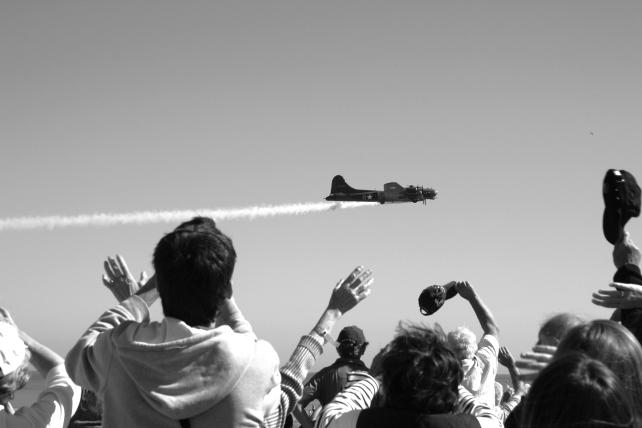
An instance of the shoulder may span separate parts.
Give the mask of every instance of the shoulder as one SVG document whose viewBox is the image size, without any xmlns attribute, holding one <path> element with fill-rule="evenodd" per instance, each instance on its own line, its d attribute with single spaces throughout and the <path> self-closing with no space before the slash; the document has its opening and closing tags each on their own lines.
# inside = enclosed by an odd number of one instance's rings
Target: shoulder
<svg viewBox="0 0 642 428">
<path fill-rule="evenodd" d="M 356 428 L 359 417 L 362 412 L 361 410 L 352 410 L 354 411 L 349 411 L 332 420 L 325 428 Z"/>
<path fill-rule="evenodd" d="M 482 337 L 479 343 L 477 351 L 475 355 L 483 360 L 496 360 L 499 352 L 499 342 L 497 337 L 493 335 L 487 334 Z"/>
</svg>

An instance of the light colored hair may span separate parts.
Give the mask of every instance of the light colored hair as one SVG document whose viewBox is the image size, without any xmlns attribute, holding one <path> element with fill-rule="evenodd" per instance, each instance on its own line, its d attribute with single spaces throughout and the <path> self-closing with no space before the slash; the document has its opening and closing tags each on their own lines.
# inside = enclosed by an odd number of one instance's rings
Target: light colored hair
<svg viewBox="0 0 642 428">
<path fill-rule="evenodd" d="M 24 359 L 20 365 L 12 372 L 4 376 L 0 376 L 0 404 L 4 405 L 9 402 L 14 398 L 14 393 L 25 386 L 29 380 L 30 376 L 29 368 L 30 360 L 30 352 L 26 350 Z"/>
<path fill-rule="evenodd" d="M 466 327 L 457 327 L 456 329 L 448 333 L 447 338 L 448 342 L 458 359 L 463 360 L 473 358 L 478 348 L 476 334 Z"/>
<path fill-rule="evenodd" d="M 541 326 L 539 332 L 539 338 L 545 337 L 547 343 L 537 343 L 540 344 L 557 346 L 569 330 L 576 326 L 584 323 L 585 321 L 577 315 L 570 313 L 559 313 L 548 318 Z"/>
</svg>

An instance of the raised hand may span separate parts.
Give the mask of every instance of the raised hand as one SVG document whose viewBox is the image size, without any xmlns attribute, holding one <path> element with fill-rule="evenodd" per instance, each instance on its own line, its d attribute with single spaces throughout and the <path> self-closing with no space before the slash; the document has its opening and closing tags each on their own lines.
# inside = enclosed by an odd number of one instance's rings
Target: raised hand
<svg viewBox="0 0 642 428">
<path fill-rule="evenodd" d="M 515 360 L 513 356 L 510 352 L 506 347 L 502 346 L 499 350 L 498 357 L 498 362 L 504 366 L 508 368 L 515 366 Z"/>
<path fill-rule="evenodd" d="M 328 306 L 328 310 L 337 310 L 342 314 L 353 308 L 370 294 L 370 287 L 374 281 L 373 272 L 361 266 L 357 266 L 345 279 L 339 281 L 333 290 Z"/>
<path fill-rule="evenodd" d="M 529 370 L 534 370 L 534 372 L 525 374 L 520 374 L 520 378 L 523 380 L 532 380 L 541 370 L 547 366 L 552 359 L 557 348 L 556 346 L 536 345 L 532 348 L 532 352 L 527 352 L 520 354 L 521 359 L 515 362 L 516 367 Z"/>
<path fill-rule="evenodd" d="M 459 295 L 463 298 L 469 301 L 475 297 L 476 293 L 474 289 L 469 283 L 468 281 L 459 281 L 454 284 Z"/>
<path fill-rule="evenodd" d="M 112 293 L 119 302 L 123 301 L 137 292 L 147 281 L 147 276 L 145 272 L 141 272 L 140 280 L 136 281 L 129 269 L 123 257 L 116 254 L 116 258 L 108 257 L 104 264 L 105 273 L 102 278 L 103 283 Z"/>
<path fill-rule="evenodd" d="M 592 303 L 603 307 L 610 308 L 625 309 L 638 308 L 642 307 L 642 285 L 614 282 L 613 282 L 608 285 L 613 289 L 603 290 L 599 290 L 592 294 Z"/>
</svg>

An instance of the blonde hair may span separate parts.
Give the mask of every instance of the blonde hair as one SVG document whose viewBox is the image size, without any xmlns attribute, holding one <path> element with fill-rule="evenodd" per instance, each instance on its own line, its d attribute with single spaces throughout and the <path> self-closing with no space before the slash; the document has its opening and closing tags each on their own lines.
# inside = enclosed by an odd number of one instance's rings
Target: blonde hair
<svg viewBox="0 0 642 428">
<path fill-rule="evenodd" d="M 463 360 L 473 358 L 478 348 L 476 334 L 466 327 L 457 327 L 456 329 L 448 333 L 447 338 L 448 343 L 454 352 L 458 359 Z"/>
</svg>

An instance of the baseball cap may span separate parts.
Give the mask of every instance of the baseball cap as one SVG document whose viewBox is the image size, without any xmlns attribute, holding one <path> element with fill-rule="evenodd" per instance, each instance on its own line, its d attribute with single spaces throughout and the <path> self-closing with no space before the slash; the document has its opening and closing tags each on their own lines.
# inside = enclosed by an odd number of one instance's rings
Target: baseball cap
<svg viewBox="0 0 642 428">
<path fill-rule="evenodd" d="M 430 285 L 423 290 L 420 294 L 418 301 L 421 313 L 426 316 L 431 315 L 441 308 L 446 300 L 454 297 L 457 293 L 456 287 L 451 285 L 447 287 L 440 285 Z"/>
<path fill-rule="evenodd" d="M 337 341 L 340 342 L 344 341 L 349 340 L 353 341 L 358 344 L 362 344 L 366 342 L 366 339 L 363 332 L 359 327 L 355 326 L 348 326 L 343 328 L 339 334 Z"/>
</svg>

